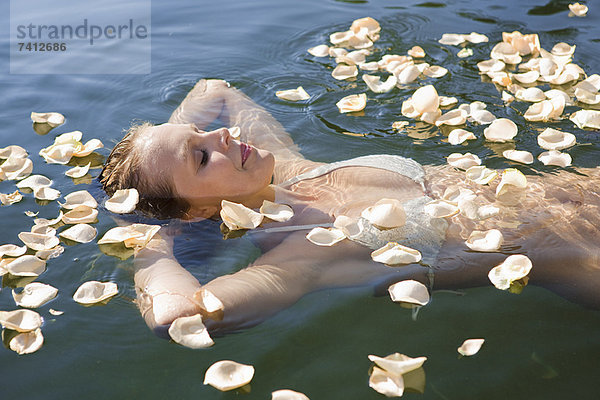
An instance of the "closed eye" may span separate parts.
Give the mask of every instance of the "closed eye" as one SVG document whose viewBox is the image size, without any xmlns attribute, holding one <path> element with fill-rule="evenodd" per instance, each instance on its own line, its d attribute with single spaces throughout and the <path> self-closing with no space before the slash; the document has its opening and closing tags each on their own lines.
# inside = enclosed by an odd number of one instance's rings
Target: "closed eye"
<svg viewBox="0 0 600 400">
<path fill-rule="evenodd" d="M 200 161 L 198 165 L 197 171 L 198 173 L 200 169 L 208 163 L 209 157 L 208 151 L 204 149 L 200 149 L 201 155 Z"/>
</svg>

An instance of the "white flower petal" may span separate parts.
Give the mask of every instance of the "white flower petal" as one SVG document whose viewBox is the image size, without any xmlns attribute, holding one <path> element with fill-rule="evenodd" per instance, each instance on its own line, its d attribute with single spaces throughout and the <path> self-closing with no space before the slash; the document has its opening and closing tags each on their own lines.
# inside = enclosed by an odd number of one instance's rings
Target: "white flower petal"
<svg viewBox="0 0 600 400">
<path fill-rule="evenodd" d="M 389 265 L 403 265 L 417 263 L 421 260 L 421 253 L 417 250 L 401 245 L 395 242 L 389 242 L 384 246 L 372 252 L 371 257 L 373 261 Z"/>
<path fill-rule="evenodd" d="M 61 232 L 58 236 L 80 243 L 89 243 L 95 238 L 97 234 L 97 230 L 93 227 L 87 224 L 79 223 Z"/>
<path fill-rule="evenodd" d="M 62 221 L 66 224 L 94 223 L 97 220 L 98 212 L 96 209 L 86 206 L 79 206 L 66 213 L 62 216 Z"/>
<path fill-rule="evenodd" d="M 373 367 L 373 370 L 369 379 L 369 386 L 379 393 L 389 397 L 401 397 L 404 392 L 404 381 L 402 375 L 391 373 L 377 367 Z"/>
<path fill-rule="evenodd" d="M 407 51 L 407 54 L 414 58 L 421 58 L 425 57 L 426 54 L 423 48 L 419 46 L 413 46 L 412 48 Z"/>
<path fill-rule="evenodd" d="M 10 340 L 9 345 L 10 349 L 21 355 L 30 354 L 40 349 L 43 346 L 44 338 L 40 328 L 29 332 L 20 333 L 16 335 Z"/>
<path fill-rule="evenodd" d="M 467 140 L 473 140 L 477 139 L 475 135 L 471 132 L 463 129 L 454 129 L 449 133 L 448 138 L 448 142 L 453 145 L 458 145 L 466 141 Z"/>
<path fill-rule="evenodd" d="M 338 64 L 331 73 L 332 77 L 338 80 L 343 80 L 356 77 L 358 74 L 358 69 L 355 65 Z"/>
<path fill-rule="evenodd" d="M 195 315 L 186 317 L 179 317 L 173 321 L 168 330 L 170 336 L 175 342 L 187 347 L 194 349 L 211 347 L 214 343 L 202 321 L 202 317 L 199 313 Z"/>
<path fill-rule="evenodd" d="M 466 41 L 465 36 L 461 34 L 445 33 L 441 36 L 443 37 L 437 41 L 441 44 L 450 45 L 458 45 Z"/>
<path fill-rule="evenodd" d="M 22 255 L 27 251 L 27 247 L 25 246 L 19 246 L 12 244 L 5 244 L 0 246 L 0 258 L 7 256 L 10 257 L 18 257 Z"/>
<path fill-rule="evenodd" d="M 541 153 L 537 158 L 545 165 L 550 165 L 564 167 L 570 166 L 572 162 L 572 158 L 569 154 L 560 152 L 556 150 L 551 150 Z"/>
<path fill-rule="evenodd" d="M 588 7 L 584 4 L 581 4 L 577 2 L 575 3 L 569 4 L 569 9 L 572 14 L 578 17 L 585 17 L 588 11 Z"/>
<path fill-rule="evenodd" d="M 263 219 L 263 215 L 248 208 L 242 204 L 232 202 L 222 199 L 220 215 L 225 224 L 230 230 L 247 229 L 253 229 L 259 226 Z"/>
<path fill-rule="evenodd" d="M 52 185 L 52 180 L 42 175 L 30 175 L 30 176 L 18 182 L 16 185 L 18 189 L 28 188 L 34 190 L 40 187 L 48 187 Z"/>
<path fill-rule="evenodd" d="M 194 299 L 202 309 L 209 313 L 213 313 L 224 309 L 224 305 L 213 293 L 206 289 L 202 288 L 194 294 Z"/>
<path fill-rule="evenodd" d="M 378 93 L 383 93 L 387 92 L 391 90 L 395 87 L 397 82 L 397 78 L 393 75 L 391 75 L 387 78 L 385 82 L 381 82 L 381 78 L 378 76 L 363 74 L 362 78 L 365 82 L 371 91 Z"/>
<path fill-rule="evenodd" d="M 38 187 L 40 188 L 36 188 L 33 192 L 36 199 L 41 200 L 51 201 L 55 200 L 59 198 L 61 194 L 60 191 L 50 187 Z"/>
<path fill-rule="evenodd" d="M 33 250 L 46 250 L 54 247 L 59 244 L 59 240 L 56 236 L 52 235 L 48 235 L 36 233 L 26 232 L 22 232 L 18 234 L 19 239 L 30 248 Z"/>
<path fill-rule="evenodd" d="M 444 76 L 449 72 L 446 68 L 439 66 L 431 66 L 427 68 L 423 71 L 423 75 L 433 78 L 440 78 Z"/>
<path fill-rule="evenodd" d="M 427 359 L 427 357 L 422 357 L 412 358 L 403 354 L 398 353 L 394 353 L 385 357 L 381 357 L 373 355 L 368 356 L 369 360 L 375 363 L 379 367 L 385 371 L 400 375 L 413 371 L 421 367 Z"/>
<path fill-rule="evenodd" d="M 304 394 L 303 393 L 287 389 L 281 389 L 283 390 L 279 390 L 272 392 L 272 395 L 271 400 L 309 400 L 309 398 Z"/>
<path fill-rule="evenodd" d="M 279 204 L 265 200 L 264 200 L 262 205 L 259 211 L 266 217 L 274 221 L 283 222 L 287 221 L 293 217 L 294 213 L 291 207 L 287 205 L 283 204 Z"/>
<path fill-rule="evenodd" d="M 0 324 L 5 328 L 18 331 L 19 332 L 28 332 L 33 331 L 41 327 L 43 321 L 40 315 L 34 311 L 26 309 L 18 309 L 20 310 L 8 311 L 0 311 Z"/>
<path fill-rule="evenodd" d="M 304 90 L 302 86 L 300 86 L 295 89 L 284 90 L 276 92 L 276 96 L 279 98 L 290 101 L 300 101 L 309 99 L 310 95 Z"/>
<path fill-rule="evenodd" d="M 362 211 L 361 216 L 366 219 L 372 224 L 383 229 L 389 229 L 399 227 L 404 225 L 406 221 L 406 215 L 401 202 L 395 199 L 384 198 L 380 200 L 373 206 L 369 207 Z"/>
<path fill-rule="evenodd" d="M 9 145 L 9 146 L 2 148 L 0 148 L 0 159 L 19 158 L 27 158 L 28 154 L 26 150 L 20 146 L 14 145 Z"/>
<path fill-rule="evenodd" d="M 446 125 L 455 126 L 465 124 L 467 119 L 468 113 L 464 110 L 460 109 L 456 109 L 447 112 L 435 121 L 436 126 Z"/>
<path fill-rule="evenodd" d="M 465 243 L 471 250 L 482 252 L 494 252 L 499 250 L 503 242 L 503 235 L 498 229 L 492 229 L 487 231 L 473 231 Z"/>
<path fill-rule="evenodd" d="M 91 164 L 92 163 L 88 163 L 87 165 L 80 167 L 81 166 L 76 166 L 70 169 L 65 172 L 65 175 L 70 177 L 73 178 L 80 178 L 86 175 L 89 171 Z"/>
<path fill-rule="evenodd" d="M 328 228 L 316 227 L 311 230 L 305 237 L 312 243 L 321 246 L 331 246 L 345 239 L 346 236 L 342 230 L 335 228 Z"/>
<path fill-rule="evenodd" d="M 336 105 L 341 113 L 345 113 L 356 112 L 363 110 L 366 106 L 367 97 L 365 93 L 360 93 L 362 94 L 357 94 L 351 95 L 344 97 L 336 103 Z"/>
<path fill-rule="evenodd" d="M 92 208 L 97 208 L 97 202 L 90 193 L 86 190 L 79 191 L 73 192 L 65 196 L 65 203 L 58 203 L 62 206 L 60 207 L 71 210 L 81 205 L 85 205 Z"/>
<path fill-rule="evenodd" d="M 481 165 L 481 161 L 478 156 L 470 153 L 460 154 L 462 153 L 451 153 L 447 158 L 448 164 L 454 167 L 465 170 L 469 169 L 471 167 Z"/>
<path fill-rule="evenodd" d="M 243 364 L 228 360 L 223 360 L 215 363 L 210 366 L 205 373 L 204 384 L 208 384 L 223 392 L 241 387 L 249 383 L 252 379 L 254 375 L 254 366 Z"/>
<path fill-rule="evenodd" d="M 137 247 L 143 247 L 149 242 L 160 229 L 160 226 L 156 225 L 138 224 L 133 224 L 126 226 L 113 228 L 106 232 L 102 238 L 97 243 L 101 244 L 118 243 L 123 242 L 125 246 L 130 248 Z"/>
<path fill-rule="evenodd" d="M 466 356 L 471 356 L 476 354 L 481 348 L 485 341 L 484 339 L 466 339 L 463 343 L 457 350 L 461 355 Z"/>
<path fill-rule="evenodd" d="M 73 296 L 73 299 L 78 303 L 86 305 L 98 303 L 108 299 L 118 294 L 118 289 L 116 284 L 112 282 L 87 281 L 80 285 Z"/>
<path fill-rule="evenodd" d="M 501 154 L 507 159 L 525 164 L 529 164 L 533 163 L 534 159 L 532 154 L 531 153 L 527 151 L 513 150 L 506 150 Z"/>
<path fill-rule="evenodd" d="M 316 57 L 324 57 L 329 56 L 329 46 L 322 44 L 323 45 L 318 45 L 310 48 L 306 51 L 310 54 Z"/>
<path fill-rule="evenodd" d="M 467 179 L 479 184 L 484 185 L 489 183 L 494 180 L 497 176 L 497 172 L 493 170 L 489 169 L 484 166 L 473 166 L 466 170 L 465 174 Z"/>
<path fill-rule="evenodd" d="M 600 129 L 600 111 L 596 110 L 579 110 L 571 115 L 569 119 L 574 123 L 581 129 L 591 128 L 594 129 Z"/>
<path fill-rule="evenodd" d="M 532 267 L 532 264 L 528 257 L 521 255 L 511 255 L 502 263 L 490 270 L 488 276 L 490 280 L 496 288 L 503 290 L 509 289 L 511 283 L 528 275 Z"/>
<path fill-rule="evenodd" d="M 546 128 L 542 133 L 538 135 L 537 139 L 538 143 L 543 149 L 550 150 L 561 150 L 572 146 L 576 144 L 576 139 L 575 135 L 566 132 L 562 132 L 558 130 L 551 128 Z"/>
<path fill-rule="evenodd" d="M 392 301 L 396 302 L 413 304 L 423 306 L 427 304 L 430 299 L 429 292 L 426 286 L 417 281 L 411 280 L 405 280 L 391 285 L 388 289 Z"/>
<path fill-rule="evenodd" d="M 58 289 L 49 285 L 37 282 L 33 282 L 26 285 L 20 293 L 17 293 L 13 288 L 12 294 L 13 298 L 18 306 L 29 308 L 38 308 L 55 298 L 58 293 Z"/>
<path fill-rule="evenodd" d="M 56 112 L 40 113 L 32 112 L 30 116 L 33 123 L 45 123 L 53 128 L 63 124 L 66 118 L 61 114 Z"/>
<path fill-rule="evenodd" d="M 111 198 L 105 202 L 105 208 L 114 213 L 124 214 L 132 212 L 136 207 L 139 201 L 139 194 L 136 188 L 131 188 L 129 189 L 122 189 L 115 191 Z"/>
<path fill-rule="evenodd" d="M 448 201 L 441 199 L 433 200 L 424 205 L 424 211 L 434 218 L 441 218 L 450 217 L 458 214 L 459 210 L 458 206 Z"/>
</svg>

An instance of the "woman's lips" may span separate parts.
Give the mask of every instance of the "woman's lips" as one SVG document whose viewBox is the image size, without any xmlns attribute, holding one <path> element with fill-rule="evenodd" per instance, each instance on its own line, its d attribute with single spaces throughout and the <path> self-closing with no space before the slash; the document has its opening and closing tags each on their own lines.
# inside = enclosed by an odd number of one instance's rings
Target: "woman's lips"
<svg viewBox="0 0 600 400">
<path fill-rule="evenodd" d="M 250 155 L 252 151 L 252 147 L 242 142 L 240 146 L 241 154 L 241 165 L 243 166 Z"/>
</svg>

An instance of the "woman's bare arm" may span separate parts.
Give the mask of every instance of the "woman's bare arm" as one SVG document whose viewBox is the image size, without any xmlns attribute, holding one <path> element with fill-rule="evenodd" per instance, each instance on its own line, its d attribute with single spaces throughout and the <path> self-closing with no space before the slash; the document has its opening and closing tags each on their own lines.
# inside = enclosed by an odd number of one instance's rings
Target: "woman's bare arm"
<svg viewBox="0 0 600 400">
<path fill-rule="evenodd" d="M 161 229 L 162 236 L 156 235 L 147 245 L 136 254 L 134 262 L 134 279 L 138 305 L 140 311 L 148 326 L 161 336 L 165 335 L 166 327 L 175 319 L 182 316 L 194 315 L 202 311 L 198 305 L 193 299 L 195 294 L 201 286 L 197 279 L 178 263 L 173 254 L 173 239 Z"/>
<path fill-rule="evenodd" d="M 178 108 L 174 111 L 169 120 L 170 123 L 194 123 L 202 130 L 217 118 L 230 127 L 237 126 L 241 129 L 241 139 L 259 148 L 271 151 L 275 156 L 277 160 L 294 160 L 303 159 L 291 137 L 285 130 L 282 125 L 265 110 L 240 91 L 232 87 L 226 82 L 222 80 L 200 80 L 188 94 Z"/>
</svg>

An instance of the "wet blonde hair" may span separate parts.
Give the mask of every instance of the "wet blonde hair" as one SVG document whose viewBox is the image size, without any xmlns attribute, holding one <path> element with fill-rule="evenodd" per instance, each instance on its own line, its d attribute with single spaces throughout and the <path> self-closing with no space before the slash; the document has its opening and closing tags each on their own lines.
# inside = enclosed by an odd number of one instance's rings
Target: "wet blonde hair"
<svg viewBox="0 0 600 400">
<path fill-rule="evenodd" d="M 190 206 L 188 202 L 177 195 L 168 177 L 162 176 L 147 176 L 141 168 L 146 158 L 140 151 L 137 139 L 143 132 L 154 125 L 148 122 L 132 124 L 121 141 L 115 145 L 107 159 L 99 178 L 107 194 L 111 196 L 119 189 L 136 188 L 139 194 L 139 201 L 136 208 L 148 216 L 159 219 L 176 218 L 181 218 L 186 216 Z"/>
</svg>

